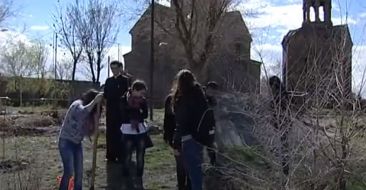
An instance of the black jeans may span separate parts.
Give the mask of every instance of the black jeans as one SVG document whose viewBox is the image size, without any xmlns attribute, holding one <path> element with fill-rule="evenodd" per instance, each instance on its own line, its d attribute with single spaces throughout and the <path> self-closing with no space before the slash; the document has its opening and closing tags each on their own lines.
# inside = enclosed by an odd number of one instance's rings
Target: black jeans
<svg viewBox="0 0 366 190">
<path fill-rule="evenodd" d="M 123 140 L 122 140 L 124 148 L 124 153 L 123 170 L 123 174 L 126 178 L 130 176 L 129 168 L 131 164 L 131 160 L 133 151 L 135 150 L 136 152 L 136 175 L 137 177 L 141 177 L 143 176 L 144 168 L 145 145 L 145 138 L 147 134 L 143 132 L 143 134 L 134 135 L 126 134 L 123 135 Z"/>
<path fill-rule="evenodd" d="M 185 168 L 183 159 L 181 151 L 181 149 L 176 149 L 175 148 L 174 153 L 176 164 L 176 169 L 178 186 L 178 190 L 188 190 L 192 189 L 189 187 L 191 186 L 189 178 Z"/>
<path fill-rule="evenodd" d="M 106 143 L 107 147 L 106 148 L 106 158 L 111 161 L 116 161 L 117 158 L 119 161 L 123 160 L 122 154 L 122 150 L 120 147 L 121 143 L 120 142 L 122 134 L 120 130 L 120 123 L 118 118 L 119 116 L 114 113 L 111 113 L 111 111 L 107 110 L 106 127 Z"/>
<path fill-rule="evenodd" d="M 216 164 L 216 153 L 217 147 L 216 143 L 212 143 L 206 147 L 208 155 L 210 160 L 210 164 L 213 166 L 217 165 Z"/>
<path fill-rule="evenodd" d="M 281 150 L 282 168 L 283 172 L 286 176 L 289 175 L 289 169 L 290 171 L 289 164 L 290 157 L 289 154 L 289 150 L 288 135 L 288 131 L 286 130 L 281 136 L 280 138 L 281 142 Z"/>
</svg>

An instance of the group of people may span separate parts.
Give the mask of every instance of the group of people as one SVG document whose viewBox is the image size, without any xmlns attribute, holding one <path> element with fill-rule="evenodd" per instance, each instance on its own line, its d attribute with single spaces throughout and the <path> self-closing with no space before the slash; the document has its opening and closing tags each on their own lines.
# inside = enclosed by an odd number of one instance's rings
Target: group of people
<svg viewBox="0 0 366 190">
<path fill-rule="evenodd" d="M 106 103 L 106 138 L 107 144 L 106 159 L 108 163 L 122 163 L 123 176 L 126 181 L 126 189 L 143 189 L 144 158 L 146 148 L 153 146 L 147 131 L 147 126 L 144 120 L 148 117 L 148 107 L 146 97 L 147 88 L 145 82 L 141 80 L 135 80 L 131 85 L 131 77 L 123 71 L 122 62 L 114 61 L 109 64 L 113 75 L 105 81 L 104 92 L 89 90 L 71 104 L 64 119 L 59 136 L 59 148 L 64 170 L 59 189 L 67 190 L 70 178 L 74 175 L 74 190 L 82 190 L 83 168 L 83 159 L 82 142 L 84 137 L 92 135 L 97 127 L 104 102 Z M 209 93 L 217 88 L 217 84 L 212 82 L 204 87 L 199 84 L 193 74 L 188 70 L 181 70 L 177 75 L 173 83 L 171 92 L 166 99 L 164 122 L 164 139 L 173 149 L 176 162 L 178 190 L 201 190 L 203 185 L 203 176 L 201 167 L 203 160 L 203 148 L 206 147 L 212 165 L 216 165 L 216 146 L 214 142 L 215 121 L 212 107 L 216 105 L 215 98 Z M 132 152 L 136 152 L 136 178 L 132 178 L 130 172 Z"/>
<path fill-rule="evenodd" d="M 83 160 L 82 141 L 85 136 L 89 136 L 93 134 L 97 127 L 103 102 L 106 102 L 106 134 L 107 148 L 106 159 L 108 163 L 117 162 L 123 164 L 123 174 L 127 182 L 131 182 L 130 167 L 132 152 L 136 150 L 136 175 L 137 185 L 141 186 L 136 188 L 142 189 L 142 177 L 143 173 L 145 148 L 148 147 L 149 137 L 147 134 L 147 127 L 144 121 L 148 115 L 147 102 L 145 97 L 147 89 L 145 82 L 140 80 L 135 80 L 131 85 L 130 78 L 122 72 L 122 63 L 114 60 L 110 65 L 114 77 L 107 78 L 104 88 L 104 92 L 99 92 L 95 90 L 89 90 L 82 95 L 80 99 L 75 100 L 71 105 L 68 110 L 61 128 L 59 139 L 59 148 L 64 170 L 59 189 L 66 190 L 68 186 L 71 176 L 74 176 L 74 190 L 82 189 Z M 132 183 L 127 184 L 132 186 Z"/>
</svg>

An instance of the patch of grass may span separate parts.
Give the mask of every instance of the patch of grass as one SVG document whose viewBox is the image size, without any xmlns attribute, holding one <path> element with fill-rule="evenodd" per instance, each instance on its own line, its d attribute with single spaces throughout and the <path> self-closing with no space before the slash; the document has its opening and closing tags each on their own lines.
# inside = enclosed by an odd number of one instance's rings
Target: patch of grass
<svg viewBox="0 0 366 190">
<path fill-rule="evenodd" d="M 9 189 L 7 185 L 8 183 L 13 186 L 21 182 L 28 181 L 28 176 L 36 178 L 29 181 L 36 182 L 37 188 L 27 188 L 43 190 L 57 189 L 56 176 L 62 175 L 63 168 L 58 148 L 58 133 L 51 133 L 50 135 L 44 136 L 21 136 L 15 137 L 13 136 L 5 138 L 5 158 L 3 158 L 2 143 L 0 138 L 0 160 L 25 160 L 29 164 L 27 168 L 21 171 L 21 181 L 19 181 L 17 173 L 13 172 L 0 175 L 0 189 Z M 171 148 L 163 141 L 163 134 L 151 135 L 154 145 L 154 147 L 147 150 L 145 160 L 144 182 L 146 189 L 153 190 L 170 189 L 174 189 L 176 184 L 175 169 L 175 163 Z M 105 133 L 99 135 L 98 143 L 101 147 L 98 149 L 97 158 L 97 175 L 95 184 L 98 190 L 105 187 L 109 184 L 108 180 L 112 178 L 117 178 L 120 174 L 119 170 L 115 173 L 108 168 L 105 159 L 106 151 L 105 146 L 106 142 Z M 93 144 L 86 137 L 83 143 L 84 161 L 84 177 L 83 186 L 86 190 L 89 186 L 89 180 L 87 176 L 87 170 L 89 172 L 92 165 L 92 150 Z M 35 116 L 39 117 L 41 112 L 36 111 L 35 114 L 28 117 L 32 118 Z M 160 114 L 162 119 L 163 114 L 161 109 Z M 158 123 L 163 123 L 156 118 Z M 14 108 L 16 112 L 18 109 Z"/>
<path fill-rule="evenodd" d="M 174 159 L 169 146 L 164 143 L 162 135 L 152 135 L 152 140 L 155 146 L 147 150 L 145 158 L 146 166 L 148 170 L 154 170 L 158 171 L 171 165 L 173 163 L 170 161 L 174 160 Z"/>
<path fill-rule="evenodd" d="M 146 184 L 146 188 L 152 190 L 174 189 L 176 184 L 175 167 L 175 163 L 171 148 L 163 142 L 163 137 L 160 133 L 159 135 L 151 135 L 152 140 L 155 146 L 147 150 L 145 157 L 145 174 L 144 176 L 148 179 Z"/>
<path fill-rule="evenodd" d="M 166 185 L 161 183 L 162 182 L 155 181 L 150 184 L 149 185 L 149 189 L 157 190 L 168 189 L 169 189 L 169 190 L 173 188 L 171 187 Z"/>
<path fill-rule="evenodd" d="M 162 129 L 164 118 L 164 109 L 154 109 L 153 113 L 153 117 L 154 121 L 151 121 L 149 117 L 149 119 L 148 122 L 151 123 L 151 124 L 156 126 L 160 128 L 158 129 Z"/>
<path fill-rule="evenodd" d="M 265 162 L 267 161 L 260 156 L 259 155 L 260 151 L 255 147 L 239 147 L 235 146 L 227 150 L 227 154 L 230 158 L 235 160 L 239 162 L 245 162 L 245 163 L 257 168 L 267 168 L 270 166 L 269 163 Z"/>
<path fill-rule="evenodd" d="M 351 180 L 347 185 L 347 190 L 365 190 L 366 188 L 366 184 L 363 182 Z"/>
</svg>

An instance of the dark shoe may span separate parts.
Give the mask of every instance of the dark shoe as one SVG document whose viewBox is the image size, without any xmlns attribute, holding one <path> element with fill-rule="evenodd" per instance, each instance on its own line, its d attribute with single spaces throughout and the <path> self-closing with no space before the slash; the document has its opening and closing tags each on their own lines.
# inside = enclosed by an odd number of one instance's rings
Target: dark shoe
<svg viewBox="0 0 366 190">
<path fill-rule="evenodd" d="M 182 187 L 177 186 L 176 189 L 177 190 L 188 190 L 188 188 L 184 186 Z"/>
<path fill-rule="evenodd" d="M 115 161 L 119 164 L 123 164 L 124 162 L 124 160 L 122 159 L 118 159 Z"/>
<path fill-rule="evenodd" d="M 137 177 L 135 181 L 135 185 L 134 186 L 136 190 L 144 190 L 142 177 Z"/>
<path fill-rule="evenodd" d="M 125 190 L 134 190 L 134 188 L 133 181 L 131 177 L 128 177 L 124 176 L 123 179 L 122 188 L 120 189 Z"/>
<path fill-rule="evenodd" d="M 117 158 L 114 156 L 106 156 L 106 160 L 110 160 L 115 161 Z"/>
<path fill-rule="evenodd" d="M 107 164 L 113 164 L 117 163 L 117 160 L 115 159 L 107 159 Z"/>
<path fill-rule="evenodd" d="M 177 190 L 190 190 L 190 187 L 185 186 L 181 187 L 177 186 L 176 189 Z"/>
</svg>

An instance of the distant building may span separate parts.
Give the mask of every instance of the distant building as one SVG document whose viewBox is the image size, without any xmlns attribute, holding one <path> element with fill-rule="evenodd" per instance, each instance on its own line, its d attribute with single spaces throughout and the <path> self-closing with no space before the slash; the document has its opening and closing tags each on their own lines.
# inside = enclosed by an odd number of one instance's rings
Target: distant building
<svg viewBox="0 0 366 190">
<path fill-rule="evenodd" d="M 352 91 L 352 41 L 348 26 L 344 25 L 333 26 L 331 19 L 331 0 L 304 0 L 304 20 L 301 28 L 289 31 L 282 41 L 283 51 L 283 80 L 288 90 L 306 92 L 311 96 L 316 92 L 324 98 L 334 97 L 330 101 L 338 96 L 349 97 Z M 310 20 L 310 11 L 313 7 L 315 11 L 315 20 Z M 319 8 L 324 7 L 324 15 L 319 15 Z"/>
<path fill-rule="evenodd" d="M 250 51 L 252 39 L 247 27 L 239 10 L 232 12 L 227 12 L 219 24 L 217 36 L 220 36 L 220 45 L 216 46 L 208 61 L 210 63 L 208 80 L 213 80 L 217 81 L 219 85 L 227 89 L 234 88 L 240 91 L 255 93 L 259 92 L 260 76 L 260 63 L 250 59 Z M 172 81 L 175 75 L 187 62 L 183 47 L 179 39 L 168 34 L 164 29 L 168 29 L 170 33 L 177 33 L 174 26 L 175 12 L 172 7 L 167 7 L 156 3 L 155 16 L 158 21 L 155 25 L 155 45 L 154 88 L 154 98 L 156 103 L 161 105 L 164 100 L 165 96 L 169 93 Z M 135 78 L 139 78 L 145 80 L 149 86 L 150 70 L 150 20 L 151 7 L 149 7 L 135 24 L 130 31 L 132 38 L 132 51 L 124 55 L 125 67 L 129 73 L 133 74 Z"/>
</svg>

